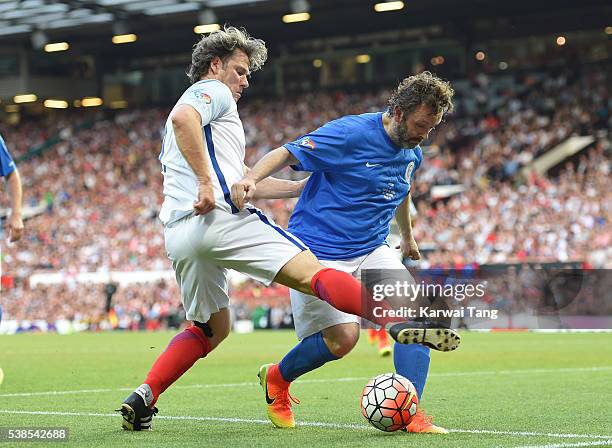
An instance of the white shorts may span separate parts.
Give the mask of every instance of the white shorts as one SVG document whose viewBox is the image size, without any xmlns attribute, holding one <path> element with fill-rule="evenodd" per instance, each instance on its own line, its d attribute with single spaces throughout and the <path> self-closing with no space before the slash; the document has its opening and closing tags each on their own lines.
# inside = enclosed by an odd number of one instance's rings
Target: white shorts
<svg viewBox="0 0 612 448">
<path fill-rule="evenodd" d="M 292 289 L 290 293 L 295 328 L 298 339 L 303 339 L 333 325 L 352 322 L 359 323 L 361 318 L 339 311 L 327 303 L 313 296 L 296 291 Z M 369 254 L 346 260 L 320 260 L 321 265 L 349 273 L 361 281 L 361 270 L 366 269 L 406 270 L 400 259 L 399 254 L 386 245 L 382 245 Z"/>
<path fill-rule="evenodd" d="M 271 283 L 277 274 L 288 261 L 307 248 L 298 238 L 278 226 L 258 209 L 250 207 L 236 214 L 216 209 L 202 216 L 196 216 L 192 213 L 182 218 L 167 224 L 164 231 L 166 251 L 172 263 L 181 292 L 182 300 L 187 319 L 204 323 L 210 319 L 210 315 L 229 306 L 227 273 L 229 268 L 241 272 L 267 285 Z"/>
</svg>

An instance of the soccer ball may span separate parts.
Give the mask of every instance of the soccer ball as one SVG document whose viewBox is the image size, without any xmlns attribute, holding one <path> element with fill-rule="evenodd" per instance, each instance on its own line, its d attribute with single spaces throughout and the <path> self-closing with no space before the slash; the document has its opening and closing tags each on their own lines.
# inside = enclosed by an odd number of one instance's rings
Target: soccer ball
<svg viewBox="0 0 612 448">
<path fill-rule="evenodd" d="M 397 374 L 387 373 L 376 376 L 367 383 L 362 392 L 361 399 L 361 408 L 362 414 L 371 425 L 382 431 L 391 432 L 401 429 L 407 426 L 417 412 L 418 396 L 414 385 L 406 378 Z"/>
</svg>

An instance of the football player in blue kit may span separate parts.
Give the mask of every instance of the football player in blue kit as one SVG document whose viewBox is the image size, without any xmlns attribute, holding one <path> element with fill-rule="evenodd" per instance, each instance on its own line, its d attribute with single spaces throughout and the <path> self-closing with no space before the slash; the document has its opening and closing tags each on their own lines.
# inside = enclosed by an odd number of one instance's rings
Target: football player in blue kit
<svg viewBox="0 0 612 448">
<path fill-rule="evenodd" d="M 11 208 L 10 218 L 8 218 L 8 222 L 9 242 L 15 242 L 22 238 L 24 227 L 22 219 L 22 185 L 20 176 L 14 161 L 11 156 L 1 135 L 0 136 L 0 177 L 5 177 L 10 198 Z M 0 302 L 0 323 L 2 320 L 2 305 Z M 0 369 L 0 378 L 3 372 Z"/>
<path fill-rule="evenodd" d="M 414 260 L 420 259 L 418 246 L 413 236 L 410 218 L 410 185 L 415 171 L 423 164 L 423 154 L 419 145 L 452 109 L 453 90 L 449 83 L 427 72 L 404 79 L 390 97 L 387 111 L 342 117 L 272 151 L 262 158 L 246 176 L 232 187 L 232 200 L 240 208 L 253 197 L 257 183 L 283 167 L 312 172 L 290 219 L 289 230 L 308 246 L 323 265 L 361 277 L 361 271 L 367 269 L 394 270 L 414 282 L 397 255 L 387 244 L 391 220 L 395 216 L 400 230 L 402 254 Z M 295 427 L 289 391 L 291 382 L 308 372 L 348 354 L 357 342 L 360 330 L 359 318 L 339 311 L 312 296 L 291 289 L 291 299 L 297 336 L 301 341 L 277 364 L 266 364 L 260 368 L 259 377 L 266 396 L 268 416 L 277 427 Z M 425 338 L 420 344 L 396 345 L 394 349 L 395 370 L 413 382 L 420 397 L 424 388 L 429 367 L 429 347 L 444 351 L 454 350 L 460 342 L 458 334 L 451 329 L 437 329 L 447 335 L 443 341 Z M 432 424 L 431 419 L 421 409 L 405 430 L 410 432 L 447 433 L 445 429 Z"/>
<path fill-rule="evenodd" d="M 11 202 L 11 213 L 8 221 L 9 241 L 16 242 L 22 237 L 24 229 L 22 218 L 22 184 L 19 172 L 7 148 L 2 136 L 0 136 L 0 177 L 5 177 Z"/>
</svg>

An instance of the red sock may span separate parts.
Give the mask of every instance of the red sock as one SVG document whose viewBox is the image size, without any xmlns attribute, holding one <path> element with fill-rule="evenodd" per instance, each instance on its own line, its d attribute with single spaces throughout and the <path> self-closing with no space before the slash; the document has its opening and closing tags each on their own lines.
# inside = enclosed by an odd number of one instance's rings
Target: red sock
<svg viewBox="0 0 612 448">
<path fill-rule="evenodd" d="M 201 329 L 195 326 L 191 326 L 182 332 L 176 335 L 170 342 L 164 351 L 157 359 L 148 374 L 144 383 L 150 386 L 154 397 L 153 405 L 164 391 L 190 368 L 197 360 L 206 356 L 211 350 L 210 343 L 207 337 L 206 338 Z"/>
<path fill-rule="evenodd" d="M 311 281 L 311 288 L 315 295 L 340 311 L 362 317 L 368 320 L 384 327 L 387 323 L 401 321 L 401 319 L 389 318 L 388 315 L 382 315 L 376 316 L 373 310 L 377 307 L 380 309 L 388 309 L 388 305 L 383 301 L 374 301 L 371 295 L 366 291 L 362 291 L 362 284 L 352 276 L 344 272 L 329 268 L 321 270 L 314 275 Z"/>
</svg>

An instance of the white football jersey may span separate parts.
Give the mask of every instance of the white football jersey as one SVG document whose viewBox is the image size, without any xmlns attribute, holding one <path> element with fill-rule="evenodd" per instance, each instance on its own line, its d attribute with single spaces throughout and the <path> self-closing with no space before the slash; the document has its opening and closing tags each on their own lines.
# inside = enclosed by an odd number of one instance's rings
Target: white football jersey
<svg viewBox="0 0 612 448">
<path fill-rule="evenodd" d="M 245 136 L 243 126 L 238 114 L 237 107 L 229 88 L 219 80 L 202 80 L 189 87 L 175 105 L 188 104 L 201 114 L 205 151 L 211 170 L 210 174 L 215 194 L 216 208 L 237 214 L 238 210 L 231 202 L 230 191 L 232 185 L 242 179 L 244 172 L 243 167 L 245 156 Z M 160 220 L 165 224 L 191 212 L 198 195 L 198 184 L 195 174 L 178 148 L 170 116 L 166 122 L 160 158 L 164 180 L 164 201 L 159 216 Z"/>
</svg>

